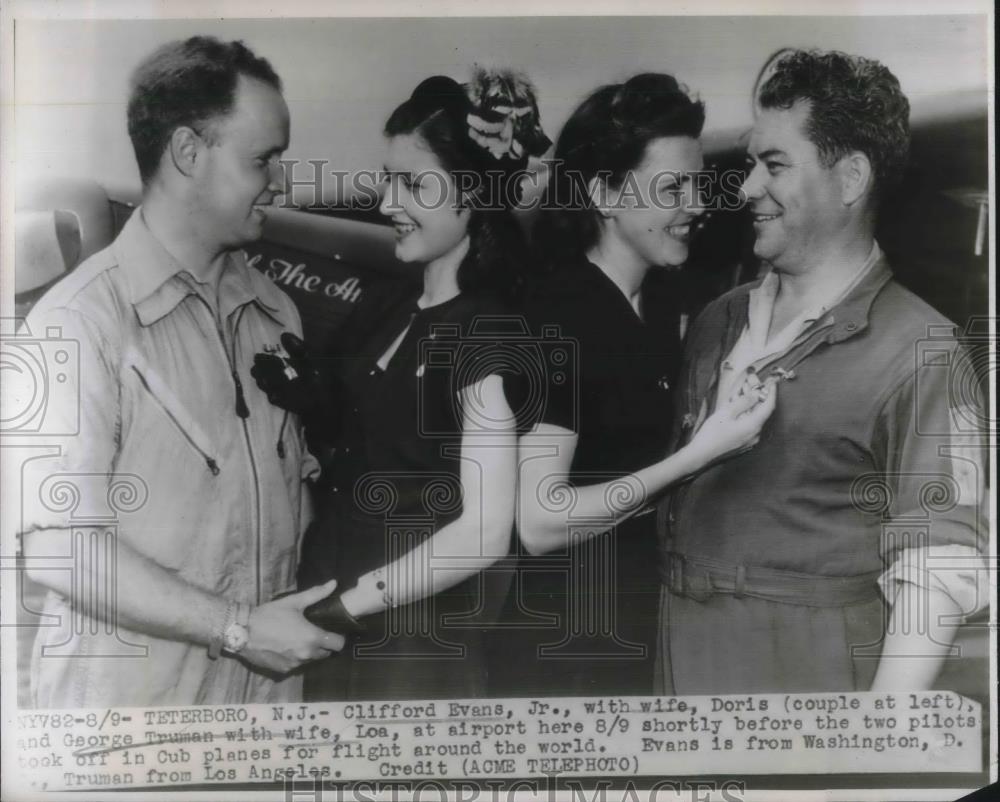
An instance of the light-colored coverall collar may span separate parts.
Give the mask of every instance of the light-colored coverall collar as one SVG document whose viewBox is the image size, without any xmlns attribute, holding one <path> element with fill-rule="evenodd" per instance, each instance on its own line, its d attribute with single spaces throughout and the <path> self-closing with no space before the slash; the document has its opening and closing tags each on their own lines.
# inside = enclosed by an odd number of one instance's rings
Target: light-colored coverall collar
<svg viewBox="0 0 1000 802">
<path fill-rule="evenodd" d="M 149 326 L 172 312 L 185 297 L 199 293 L 196 280 L 191 272 L 174 258 L 149 228 L 144 219 L 142 208 L 138 206 L 133 213 L 113 246 L 117 252 L 119 263 L 129 266 L 126 276 L 129 298 L 142 325 Z M 252 302 L 281 325 L 287 325 L 279 309 L 266 301 L 258 283 L 268 279 L 257 274 L 248 266 L 243 250 L 234 250 L 227 253 L 220 284 L 220 318 L 224 320 L 236 309 Z"/>
</svg>

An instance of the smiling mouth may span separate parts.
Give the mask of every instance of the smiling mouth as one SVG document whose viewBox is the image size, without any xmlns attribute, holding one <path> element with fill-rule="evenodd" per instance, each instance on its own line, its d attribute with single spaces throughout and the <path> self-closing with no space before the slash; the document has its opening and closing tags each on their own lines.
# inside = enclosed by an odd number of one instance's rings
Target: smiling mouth
<svg viewBox="0 0 1000 802">
<path fill-rule="evenodd" d="M 774 220 L 781 216 L 780 214 L 765 214 L 755 213 L 752 215 L 754 224 L 765 223 Z"/>
<path fill-rule="evenodd" d="M 690 222 L 680 225 L 669 226 L 665 229 L 666 233 L 670 236 L 677 239 L 685 239 L 689 237 L 692 227 Z"/>
<path fill-rule="evenodd" d="M 415 224 L 399 221 L 393 221 L 393 225 L 398 239 L 402 239 L 417 229 Z"/>
</svg>

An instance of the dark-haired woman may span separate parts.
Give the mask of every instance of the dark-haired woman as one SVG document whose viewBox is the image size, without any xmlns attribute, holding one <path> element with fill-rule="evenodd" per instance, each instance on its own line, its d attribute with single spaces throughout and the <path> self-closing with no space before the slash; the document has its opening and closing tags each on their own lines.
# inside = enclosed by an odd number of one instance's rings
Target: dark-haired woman
<svg viewBox="0 0 1000 802">
<path fill-rule="evenodd" d="M 545 273 L 526 299 L 525 314 L 535 333 L 556 327 L 575 352 L 575 369 L 545 386 L 539 415 L 522 423 L 517 524 L 525 552 L 505 612 L 506 629 L 498 641 L 504 654 L 493 661 L 491 692 L 501 696 L 651 694 L 659 593 L 655 520 L 650 503 L 661 490 L 732 449 L 751 443 L 773 408 L 775 394 L 767 387 L 734 388 L 731 400 L 706 420 L 688 422 L 702 428 L 690 445 L 667 458 L 672 420 L 670 391 L 680 354 L 679 313 L 664 272 L 681 266 L 687 258 L 689 241 L 701 209 L 694 182 L 703 165 L 699 139 L 704 110 L 670 75 L 643 74 L 597 90 L 574 111 L 560 135 L 534 243 Z M 534 389 L 512 379 L 506 384 L 512 408 L 527 408 Z"/>
<path fill-rule="evenodd" d="M 480 72 L 468 86 L 442 76 L 425 80 L 387 120 L 384 194 L 379 208 L 396 229 L 396 258 L 420 271 L 420 281 L 385 292 L 371 291 L 336 336 L 335 347 L 317 362 L 318 376 L 330 390 L 304 420 L 314 448 L 318 439 L 334 446 L 332 459 L 325 465 L 321 511 L 306 535 L 300 560 L 299 585 L 305 588 L 338 578 L 338 591 L 315 611 L 326 628 L 355 636 L 340 655 L 309 666 L 306 675 L 306 700 L 471 697 L 485 694 L 483 631 L 476 618 L 482 604 L 481 571 L 508 553 L 512 529 L 516 464 L 516 431 L 499 376 L 481 348 L 463 348 L 475 324 L 481 347 L 486 324 L 505 311 L 527 258 L 526 242 L 508 207 L 519 198 L 515 181 L 504 181 L 551 144 L 540 129 L 532 87 L 516 74 Z M 256 376 L 276 402 L 290 391 L 272 357 L 259 356 Z"/>
</svg>

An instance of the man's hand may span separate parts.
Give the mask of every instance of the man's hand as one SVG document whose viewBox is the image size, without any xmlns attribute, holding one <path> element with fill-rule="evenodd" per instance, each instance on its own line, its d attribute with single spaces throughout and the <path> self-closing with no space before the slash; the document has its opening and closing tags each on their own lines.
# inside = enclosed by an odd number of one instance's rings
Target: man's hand
<svg viewBox="0 0 1000 802">
<path fill-rule="evenodd" d="M 305 607 L 329 595 L 336 588 L 336 579 L 325 584 L 269 602 L 253 609 L 249 623 L 249 641 L 239 655 L 254 665 L 278 673 L 287 673 L 309 661 L 326 657 L 331 653 L 343 648 L 345 640 L 341 635 L 324 631 L 310 623 L 303 617 L 302 612 Z"/>
</svg>

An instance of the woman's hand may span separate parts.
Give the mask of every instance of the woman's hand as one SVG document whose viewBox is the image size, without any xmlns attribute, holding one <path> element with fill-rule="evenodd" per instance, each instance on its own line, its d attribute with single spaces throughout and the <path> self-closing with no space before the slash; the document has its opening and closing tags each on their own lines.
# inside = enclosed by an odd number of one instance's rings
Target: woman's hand
<svg viewBox="0 0 1000 802">
<path fill-rule="evenodd" d="M 309 622 L 303 615 L 303 610 L 310 605 L 330 595 L 336 589 L 336 579 L 324 584 L 276 599 L 254 608 L 251 613 L 249 624 L 249 640 L 245 648 L 239 653 L 241 657 L 256 666 L 282 674 L 288 673 L 306 662 L 326 657 L 331 653 L 343 648 L 345 641 L 341 634 L 329 633 Z"/>
<path fill-rule="evenodd" d="M 276 349 L 255 355 L 251 375 L 272 404 L 295 414 L 307 416 L 322 405 L 320 376 L 310 357 L 309 352 L 304 342 L 291 332 L 284 332 L 281 336 L 282 349 Z"/>
<path fill-rule="evenodd" d="M 688 446 L 703 460 L 703 465 L 736 451 L 751 447 L 758 441 L 761 428 L 775 409 L 777 378 L 769 377 L 762 383 L 755 373 L 750 373 L 743 383 L 703 424 Z"/>
</svg>

